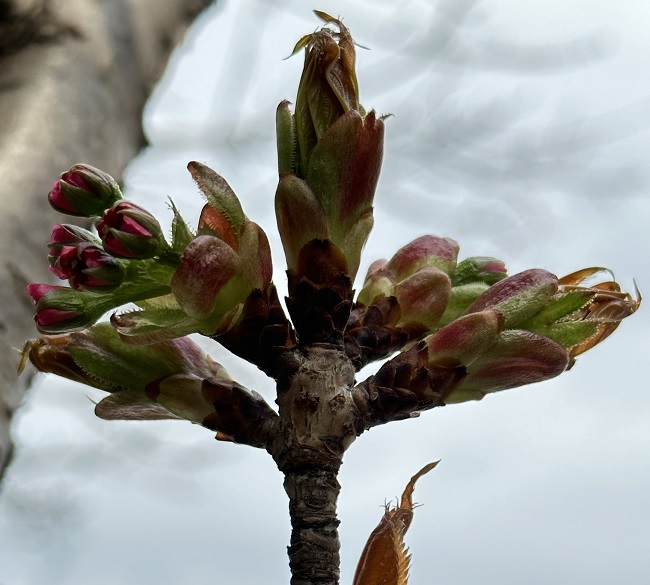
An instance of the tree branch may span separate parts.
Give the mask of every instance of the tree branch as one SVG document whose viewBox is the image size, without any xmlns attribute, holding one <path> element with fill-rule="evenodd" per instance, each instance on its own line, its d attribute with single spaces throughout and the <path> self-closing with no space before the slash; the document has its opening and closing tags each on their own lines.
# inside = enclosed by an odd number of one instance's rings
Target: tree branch
<svg viewBox="0 0 650 585">
<path fill-rule="evenodd" d="M 426 345 L 421 342 L 384 364 L 377 373 L 356 386 L 353 391 L 355 404 L 363 416 L 364 430 L 380 424 L 416 416 L 422 411 L 444 405 L 446 396 L 466 377 L 466 368 L 457 363 L 429 365 Z"/>
</svg>

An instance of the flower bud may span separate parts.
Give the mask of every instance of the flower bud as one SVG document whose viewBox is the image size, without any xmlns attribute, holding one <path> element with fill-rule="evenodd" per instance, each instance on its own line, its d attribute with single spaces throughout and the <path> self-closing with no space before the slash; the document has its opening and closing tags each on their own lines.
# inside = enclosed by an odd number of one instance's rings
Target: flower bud
<svg viewBox="0 0 650 585">
<path fill-rule="evenodd" d="M 293 116 L 286 101 L 281 103 L 276 116 L 280 181 L 276 194 L 276 215 L 289 270 L 295 274 L 297 284 L 304 275 L 298 272 L 298 260 L 303 250 L 316 240 L 331 242 L 330 251 L 345 258 L 342 270 L 352 281 L 358 269 L 361 251 L 373 226 L 372 205 L 383 153 L 383 121 L 372 111 L 366 114 L 359 104 L 355 65 L 354 42 L 348 30 L 339 20 L 321 12 L 315 12 L 320 18 L 337 26 L 338 32 L 326 28 L 304 37 L 297 44 L 293 52 L 305 49 L 305 61 Z"/>
<path fill-rule="evenodd" d="M 58 375 L 112 393 L 97 404 L 95 411 L 97 416 L 110 420 L 118 419 L 141 420 L 182 418 L 226 434 L 232 439 L 247 443 L 253 436 L 249 429 L 263 421 L 277 416 L 258 393 L 249 391 L 232 380 L 221 364 L 212 361 L 191 339 L 186 337 L 148 345 L 130 345 L 123 343 L 114 328 L 109 323 L 101 323 L 83 331 L 33 340 L 26 344 L 25 354 L 38 370 Z"/>
<path fill-rule="evenodd" d="M 488 257 L 469 257 L 458 263 L 452 275 L 452 282 L 454 286 L 477 282 L 482 282 L 491 285 L 501 280 L 507 276 L 507 271 L 503 262 L 494 258 Z"/>
<path fill-rule="evenodd" d="M 388 263 L 385 269 L 392 274 L 396 281 L 400 281 L 425 267 L 432 267 L 451 275 L 456 267 L 456 262 L 459 249 L 457 242 L 450 238 L 426 235 L 418 238 L 407 244 L 397 251 Z"/>
<path fill-rule="evenodd" d="M 246 294 L 241 300 L 241 263 L 236 252 L 222 240 L 214 236 L 202 235 L 194 239 L 187 247 L 181 257 L 180 264 L 172 279 L 172 292 L 182 309 L 193 319 L 205 319 L 214 313 L 222 316 L 236 304 L 245 300 Z"/>
<path fill-rule="evenodd" d="M 491 310 L 484 311 L 463 316 L 442 328 L 424 340 L 428 350 L 430 365 L 451 366 L 459 364 L 468 366 L 478 359 L 494 342 L 503 328 L 504 322 L 503 315 L 497 311 Z"/>
<path fill-rule="evenodd" d="M 271 255 L 267 237 L 260 227 L 246 217 L 235 194 L 225 180 L 211 169 L 193 161 L 188 167 L 193 177 L 208 200 L 208 204 L 203 208 L 199 221 L 199 235 L 188 244 L 180 258 L 180 264 L 172 279 L 172 292 L 181 307 L 190 318 L 209 322 L 211 327 L 217 327 L 226 314 L 245 302 L 249 295 L 256 290 L 263 290 L 271 284 L 272 270 Z"/>
<path fill-rule="evenodd" d="M 466 313 L 471 313 L 489 309 L 496 309 L 504 314 L 506 328 L 512 328 L 535 314 L 547 304 L 558 288 L 558 281 L 556 276 L 542 269 L 531 269 L 509 277 L 498 282 L 490 287 L 468 307 Z"/>
<path fill-rule="evenodd" d="M 420 323 L 428 323 L 428 327 L 433 328 L 444 311 L 450 298 L 450 280 L 447 275 L 453 273 L 458 252 L 458 245 L 453 239 L 434 236 L 423 236 L 402 247 L 388 262 L 384 260 L 375 261 L 369 268 L 364 285 L 359 294 L 358 301 L 367 307 L 376 299 L 386 296 L 397 296 L 404 315 L 402 321 L 414 320 Z"/>
<path fill-rule="evenodd" d="M 62 245 L 59 251 L 53 249 L 49 257 L 52 264 L 50 270 L 61 279 L 67 279 L 74 290 L 106 291 L 117 287 L 122 283 L 124 276 L 124 270 L 120 262 L 98 246 L 90 242 L 80 242 L 75 245 Z"/>
<path fill-rule="evenodd" d="M 89 165 L 77 164 L 61 175 L 60 179 L 54 183 L 53 187 L 48 196 L 51 206 L 58 211 L 65 214 L 86 217 L 99 216 L 122 197 L 119 187 L 111 176 Z"/>
<path fill-rule="evenodd" d="M 99 239 L 90 231 L 72 224 L 55 224 L 53 228 L 51 235 L 49 247 L 51 247 L 60 249 L 63 245 L 68 244 L 68 245 L 83 242 L 90 242 L 98 244 L 100 243 Z"/>
<path fill-rule="evenodd" d="M 367 307 L 378 301 L 382 298 L 394 296 L 395 288 L 395 283 L 393 279 L 385 269 L 387 261 L 382 259 L 374 262 L 369 267 L 364 284 L 357 297 L 357 303 Z"/>
<path fill-rule="evenodd" d="M 249 220 L 242 210 L 239 200 L 226 181 L 209 167 L 196 162 L 191 162 L 188 167 L 194 179 L 208 200 L 200 215 L 198 232 L 200 236 L 205 235 L 218 238 L 235 252 L 241 264 L 243 281 L 248 290 L 247 295 L 253 290 L 258 289 L 262 290 L 270 284 L 272 276 L 272 265 L 270 248 L 266 234 L 260 226 Z"/>
<path fill-rule="evenodd" d="M 89 312 L 83 298 L 83 294 L 66 287 L 57 286 L 41 283 L 32 283 L 27 286 L 27 291 L 36 304 L 36 312 L 34 318 L 38 330 L 42 333 L 57 333 L 70 331 L 83 328 L 94 322 L 100 316 Z"/>
<path fill-rule="evenodd" d="M 486 394 L 513 388 L 550 379 L 564 372 L 569 364 L 569 355 L 564 347 L 552 340 L 538 334 L 520 330 L 508 330 L 501 333 L 495 341 L 468 368 L 468 376 L 444 399 L 447 404 L 482 399 Z"/>
<path fill-rule="evenodd" d="M 419 270 L 398 283 L 395 288 L 395 296 L 401 308 L 402 314 L 397 327 L 411 327 L 418 324 L 428 331 L 434 330 L 446 308 L 451 294 L 451 283 L 447 274 L 439 269 L 431 267 L 427 267 Z"/>
<path fill-rule="evenodd" d="M 103 215 L 96 223 L 97 230 L 106 251 L 118 257 L 136 259 L 144 259 L 151 258 L 159 254 L 167 248 L 160 225 L 153 215 L 144 209 L 132 203 L 123 200 L 117 202 L 109 209 Z"/>
<path fill-rule="evenodd" d="M 102 242 L 91 232 L 75 225 L 67 224 L 56 224 L 53 228 L 50 240 L 48 247 L 50 251 L 48 255 L 48 260 L 50 264 L 50 271 L 60 278 L 67 279 L 68 277 L 55 267 L 58 260 L 64 247 L 67 248 L 73 247 L 82 242 L 89 242 L 98 245 Z"/>
</svg>

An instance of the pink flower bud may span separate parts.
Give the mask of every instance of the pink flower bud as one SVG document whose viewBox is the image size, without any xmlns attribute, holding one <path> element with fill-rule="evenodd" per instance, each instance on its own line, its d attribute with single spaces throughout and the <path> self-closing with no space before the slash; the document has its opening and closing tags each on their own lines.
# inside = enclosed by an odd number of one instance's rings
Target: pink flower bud
<svg viewBox="0 0 650 585">
<path fill-rule="evenodd" d="M 245 300 L 247 293 L 242 297 L 234 279 L 241 274 L 241 263 L 235 251 L 221 239 L 213 236 L 204 235 L 196 238 L 187 246 L 181 258 L 181 262 L 172 279 L 172 292 L 187 315 L 197 319 L 205 319 L 214 311 L 223 315 L 236 304 Z"/>
<path fill-rule="evenodd" d="M 63 245 L 58 251 L 53 249 L 50 258 L 52 265 L 49 270 L 62 279 L 67 279 L 72 287 L 77 290 L 109 290 L 120 285 L 124 275 L 124 270 L 119 261 L 91 242 L 81 242 L 74 245 Z"/>
<path fill-rule="evenodd" d="M 456 266 L 456 261 L 459 248 L 457 242 L 450 238 L 426 235 L 418 238 L 404 246 L 391 258 L 386 267 L 393 275 L 396 281 L 400 281 L 421 269 L 427 267 L 434 267 L 448 274 L 452 274 Z"/>
<path fill-rule="evenodd" d="M 84 241 L 97 243 L 98 239 L 89 231 L 78 226 L 70 224 L 56 224 L 53 228 L 50 240 L 50 246 L 60 246 L 64 244 L 75 244 Z"/>
<path fill-rule="evenodd" d="M 395 296 L 399 303 L 402 313 L 398 326 L 403 327 L 419 325 L 428 330 L 434 330 L 446 308 L 450 298 L 451 290 L 451 283 L 447 274 L 437 268 L 427 267 L 419 270 L 399 283 L 395 288 Z"/>
<path fill-rule="evenodd" d="M 60 179 L 54 183 L 53 187 L 48 196 L 48 200 L 53 208 L 62 213 L 85 217 L 99 216 L 106 209 L 122 197 L 119 187 L 111 176 L 89 165 L 79 164 L 74 166 L 68 171 L 62 174 Z"/>
<path fill-rule="evenodd" d="M 143 259 L 152 258 L 165 250 L 166 246 L 160 225 L 153 215 L 144 209 L 132 203 L 125 201 L 119 201 L 106 211 L 96 224 L 96 228 L 103 243 L 104 249 L 111 254 L 124 258 Z"/>
<path fill-rule="evenodd" d="M 435 365 L 448 366 L 461 364 L 468 367 L 487 349 L 494 343 L 504 324 L 503 315 L 497 311 L 487 310 L 481 312 L 463 316 L 442 328 L 432 335 L 425 339 L 429 354 L 429 363 Z"/>
<path fill-rule="evenodd" d="M 27 291 L 36 304 L 35 322 L 39 331 L 43 333 L 57 333 L 82 328 L 95 321 L 98 315 L 88 312 L 82 297 L 83 295 L 67 287 L 55 286 L 43 283 L 32 283 L 27 286 Z"/>
<path fill-rule="evenodd" d="M 45 296 L 49 293 L 55 290 L 65 290 L 67 287 L 56 286 L 44 283 L 30 283 L 26 288 L 28 293 L 32 298 L 35 303 L 37 303 Z"/>
</svg>

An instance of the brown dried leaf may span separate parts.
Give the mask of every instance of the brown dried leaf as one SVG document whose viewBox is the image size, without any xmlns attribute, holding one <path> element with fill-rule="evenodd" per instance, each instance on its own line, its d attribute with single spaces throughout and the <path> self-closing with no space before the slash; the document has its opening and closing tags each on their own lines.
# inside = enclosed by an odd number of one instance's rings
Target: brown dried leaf
<svg viewBox="0 0 650 585">
<path fill-rule="evenodd" d="M 613 274 L 607 269 L 599 267 L 583 268 L 559 279 L 560 290 L 566 293 L 579 290 L 590 291 L 594 294 L 584 306 L 573 313 L 574 320 L 588 321 L 594 324 L 595 333 L 581 342 L 569 348 L 569 354 L 572 359 L 598 344 L 614 332 L 622 320 L 634 313 L 639 308 L 642 298 L 635 282 L 635 297 L 626 292 L 622 292 L 619 284 L 613 280 L 609 280 L 591 285 L 584 285 L 585 281 L 598 274 L 606 273 L 613 278 Z"/>
<path fill-rule="evenodd" d="M 354 576 L 353 585 L 407 585 L 411 555 L 404 543 L 404 536 L 410 526 L 413 516 L 413 506 L 412 497 L 416 481 L 423 475 L 427 473 L 440 462 L 436 461 L 425 466 L 411 478 L 402 495 L 399 505 L 395 509 L 386 504 L 385 512 L 379 524 L 371 534 L 364 548 Z"/>
<path fill-rule="evenodd" d="M 609 269 L 601 267 L 590 267 L 588 268 L 584 268 L 558 279 L 559 284 L 568 286 L 581 284 L 584 281 L 596 274 L 602 273 L 606 273 L 613 276 Z"/>
</svg>

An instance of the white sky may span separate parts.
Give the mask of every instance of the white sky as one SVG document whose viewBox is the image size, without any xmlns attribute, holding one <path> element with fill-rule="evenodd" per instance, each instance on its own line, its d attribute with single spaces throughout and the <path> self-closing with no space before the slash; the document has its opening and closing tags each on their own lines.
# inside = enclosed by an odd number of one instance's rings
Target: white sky
<svg viewBox="0 0 650 585">
<path fill-rule="evenodd" d="M 363 105 L 394 114 L 387 122 L 384 171 L 376 199 L 376 228 L 367 247 L 362 268 L 424 232 L 457 238 L 462 255 L 493 255 L 505 260 L 512 272 L 542 266 L 561 275 L 585 266 L 608 265 L 628 290 L 635 277 L 643 291 L 650 287 L 650 181 L 647 158 L 650 147 L 650 7 L 642 0 L 596 1 L 486 0 L 465 11 L 461 0 L 440 3 L 259 1 L 222 2 L 197 22 L 150 105 L 145 125 L 153 145 L 134 162 L 127 177 L 127 196 L 166 216 L 165 198 L 171 195 L 188 219 L 195 220 L 202 203 L 184 167 L 193 158 L 215 167 L 237 191 L 248 215 L 266 228 L 273 246 L 277 285 L 283 287 L 283 257 L 273 215 L 275 172 L 274 111 L 281 98 L 294 98 L 303 57 L 283 61 L 299 37 L 317 26 L 311 7 L 342 15 L 357 41 L 372 50 L 357 52 Z M 648 311 L 642 309 L 605 342 L 580 358 L 573 370 L 552 381 L 488 397 L 484 401 L 434 410 L 416 420 L 385 425 L 360 437 L 347 453 L 341 475 L 342 583 L 350 583 L 363 543 L 382 515 L 382 503 L 400 494 L 409 477 L 428 461 L 443 458 L 440 466 L 418 482 L 414 499 L 421 504 L 407 538 L 413 554 L 411 584 L 482 585 L 646 584 L 650 567 L 650 384 L 643 377 L 648 365 Z M 4 585 L 224 584 L 287 583 L 288 512 L 281 476 L 265 451 L 214 442 L 209 431 L 180 422 L 120 423 L 96 420 L 87 397 L 98 398 L 99 392 L 42 376 L 16 420 L 17 455 L 0 498 L 0 582 Z M 273 385 L 262 375 L 215 346 L 213 354 L 239 381 L 273 401 Z M 457 27 L 450 6 L 464 15 Z"/>
</svg>

